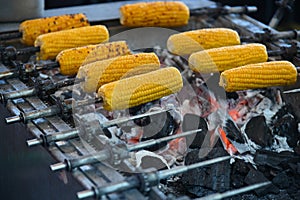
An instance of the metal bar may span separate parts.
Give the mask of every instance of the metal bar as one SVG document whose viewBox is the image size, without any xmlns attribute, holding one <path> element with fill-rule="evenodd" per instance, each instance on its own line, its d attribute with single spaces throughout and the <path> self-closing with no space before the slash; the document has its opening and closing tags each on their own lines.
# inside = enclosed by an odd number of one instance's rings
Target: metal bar
<svg viewBox="0 0 300 200">
<path fill-rule="evenodd" d="M 129 117 L 125 117 L 112 120 L 105 122 L 104 121 L 101 125 L 102 128 L 108 128 L 117 124 L 121 124 L 127 122 L 131 120 L 139 119 L 140 118 L 154 115 L 166 112 L 171 110 L 172 109 L 168 109 L 164 110 L 160 110 L 146 113 L 142 114 Z"/>
<path fill-rule="evenodd" d="M 174 175 L 186 172 L 193 169 L 198 168 L 209 165 L 213 164 L 227 160 L 231 159 L 233 157 L 229 156 L 222 156 L 224 157 L 220 157 L 212 159 L 197 163 L 187 166 L 183 166 L 170 169 L 166 170 L 164 170 L 157 172 L 160 179 L 165 179 L 173 175 Z"/>
<path fill-rule="evenodd" d="M 78 129 L 74 129 L 70 130 L 56 133 L 54 134 L 41 136 L 40 138 L 30 139 L 32 140 L 27 140 L 27 146 L 31 147 L 34 146 L 41 144 L 45 145 L 49 145 L 52 142 L 58 141 L 75 138 L 78 137 L 79 131 Z"/>
<path fill-rule="evenodd" d="M 1 33 L 0 36 L 0 41 L 14 39 L 22 37 L 22 32 L 17 31 L 15 32 L 5 33 Z"/>
<path fill-rule="evenodd" d="M 114 184 L 102 187 L 93 188 L 89 190 L 82 191 L 77 193 L 77 197 L 80 199 L 91 197 L 95 197 L 98 198 L 103 195 L 115 192 L 118 192 L 130 189 L 137 188 L 141 190 L 141 182 L 147 182 L 150 187 L 155 185 L 159 183 L 159 180 L 167 178 L 170 176 L 182 173 L 197 168 L 202 167 L 220 162 L 227 160 L 231 158 L 231 156 L 222 156 L 224 157 L 220 157 L 205 161 L 186 166 L 177 167 L 169 170 L 164 170 L 156 172 L 148 173 L 141 177 L 147 177 L 147 180 L 144 180 L 135 176 L 130 177 L 125 180 L 127 181 L 124 181 Z"/>
<path fill-rule="evenodd" d="M 203 197 L 194 199 L 197 200 L 218 200 L 233 196 L 253 190 L 263 187 L 267 186 L 268 185 L 272 183 L 270 182 L 263 182 L 261 183 L 260 183 L 248 186 L 233 190 L 224 192 L 225 193 L 216 193 Z"/>
<path fill-rule="evenodd" d="M 191 135 L 199 132 L 203 130 L 201 129 L 197 129 L 195 130 L 189 131 L 178 134 L 173 135 L 162 138 L 149 140 L 141 142 L 137 144 L 133 145 L 128 145 L 127 147 L 128 151 L 135 151 L 151 146 L 164 142 L 165 142 L 182 137 L 190 136 Z"/>
<path fill-rule="evenodd" d="M 35 88 L 26 88 L 28 89 L 19 90 L 6 93 L 1 93 L 0 96 L 0 102 L 5 103 L 8 99 L 12 99 L 24 97 L 31 96 L 35 94 L 36 92 Z"/>
</svg>

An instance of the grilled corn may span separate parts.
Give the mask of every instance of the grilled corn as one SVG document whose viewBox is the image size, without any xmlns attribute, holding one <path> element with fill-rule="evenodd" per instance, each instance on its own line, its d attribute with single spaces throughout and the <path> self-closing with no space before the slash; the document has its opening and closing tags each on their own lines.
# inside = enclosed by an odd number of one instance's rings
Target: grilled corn
<svg viewBox="0 0 300 200">
<path fill-rule="evenodd" d="M 268 58 L 268 56 L 265 45 L 254 43 L 252 44 L 238 45 L 232 46 L 215 48 L 194 53 L 189 57 L 189 66 L 193 71 L 203 73 L 221 72 L 225 70 L 248 64 L 266 62 Z"/>
<path fill-rule="evenodd" d="M 142 53 L 138 54 L 121 56 L 114 58 L 104 60 L 91 63 L 80 67 L 77 77 L 86 80 L 82 83 L 82 87 L 85 92 L 96 92 L 98 88 L 104 84 L 124 78 L 156 70 L 160 67 L 160 63 L 158 57 L 153 53 Z"/>
<path fill-rule="evenodd" d="M 282 86 L 294 84 L 297 80 L 297 71 L 295 66 L 291 63 L 287 61 L 273 61 L 271 62 L 266 62 L 254 64 L 251 64 L 233 69 L 227 70 L 221 73 L 219 85 L 225 88 L 226 91 L 231 92 L 241 90 L 261 88 L 275 86 Z"/>
<path fill-rule="evenodd" d="M 236 45 L 240 44 L 240 40 L 239 36 L 237 32 L 231 29 L 225 28 L 208 28 L 206 29 L 202 29 L 184 32 L 183 33 L 175 34 L 170 36 L 167 42 L 167 47 L 170 52 L 181 56 L 190 54 L 201 50 L 215 48 L 219 47 Z"/>
<path fill-rule="evenodd" d="M 38 59 L 42 60 L 53 59 L 63 50 L 71 48 L 83 46 L 91 44 L 96 44 L 107 41 L 109 37 L 109 33 L 106 27 L 102 25 L 95 26 L 89 26 L 66 30 L 50 33 L 44 34 L 37 37 L 34 45 L 41 48 L 38 54 L 37 52 Z"/>
<path fill-rule="evenodd" d="M 22 42 L 27 45 L 33 45 L 36 38 L 40 35 L 47 33 L 70 29 L 75 28 L 86 26 L 90 26 L 87 18 L 84 14 L 80 13 L 77 14 L 68 14 L 59 16 L 55 16 L 49 17 L 30 20 L 27 20 L 21 23 L 19 27 L 19 30 L 22 34 Z"/>
<path fill-rule="evenodd" d="M 146 103 L 180 91 L 183 86 L 182 78 L 180 72 L 176 68 L 172 67 L 169 67 L 161 69 L 155 71 L 144 74 L 138 75 L 120 80 L 106 84 L 100 87 L 98 91 L 98 96 L 103 98 L 103 105 L 106 110 L 119 110 L 128 108 Z"/>
<path fill-rule="evenodd" d="M 189 19 L 189 8 L 183 3 L 179 1 L 165 2 L 160 1 L 156 2 L 142 2 L 133 4 L 129 4 L 125 5 L 120 8 L 120 21 L 122 25 L 130 27 L 148 27 L 152 26 L 157 27 L 171 27 L 182 26 L 187 24 Z"/>
<path fill-rule="evenodd" d="M 98 61 L 123 55 L 127 55 L 131 54 L 130 50 L 127 45 L 125 41 L 115 41 L 117 42 L 112 42 L 104 43 L 97 45 L 90 45 L 81 47 L 73 48 L 61 51 L 57 56 L 56 59 L 60 66 L 60 70 L 61 74 L 66 75 L 73 75 L 77 74 L 78 70 L 81 65 L 85 65 L 93 62 Z"/>
</svg>

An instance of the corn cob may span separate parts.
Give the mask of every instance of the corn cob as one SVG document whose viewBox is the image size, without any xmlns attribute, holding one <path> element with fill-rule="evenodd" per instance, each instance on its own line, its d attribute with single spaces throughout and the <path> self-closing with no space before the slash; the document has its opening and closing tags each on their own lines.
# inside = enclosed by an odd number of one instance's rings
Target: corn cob
<svg viewBox="0 0 300 200">
<path fill-rule="evenodd" d="M 225 71 L 221 73 L 219 85 L 225 88 L 226 91 L 231 92 L 241 90 L 261 88 L 275 86 L 283 86 L 293 84 L 297 81 L 297 71 L 295 66 L 291 63 L 287 61 L 273 61 L 271 62 L 266 62 L 254 64 L 251 64 L 236 68 Z"/>
<path fill-rule="evenodd" d="M 91 44 L 96 44 L 107 41 L 109 37 L 109 33 L 106 27 L 101 25 L 96 26 L 89 26 L 66 30 L 50 33 L 44 34 L 37 37 L 34 44 L 36 47 L 40 47 L 40 51 L 41 52 L 37 53 L 38 59 L 45 60 L 50 59 L 54 59 L 57 55 L 57 54 L 63 50 L 71 48 L 83 46 Z"/>
<path fill-rule="evenodd" d="M 189 9 L 184 3 L 177 1 L 172 2 L 145 2 L 130 4 L 125 5 L 120 8 L 120 23 L 125 26 L 132 27 L 148 27 L 152 26 L 159 27 L 171 27 L 182 26 L 187 24 L 189 19 Z"/>
<path fill-rule="evenodd" d="M 56 60 L 59 64 L 61 74 L 66 75 L 76 75 L 81 65 L 85 65 L 90 63 L 118 56 L 131 54 L 130 50 L 127 45 L 125 41 L 117 41 L 113 42 L 105 43 L 97 45 L 91 45 L 80 47 L 68 49 L 62 51 L 57 55 Z"/>
<path fill-rule="evenodd" d="M 86 80 L 81 83 L 83 88 L 85 92 L 96 92 L 98 88 L 104 84 L 124 78 L 148 72 L 159 69 L 160 63 L 158 57 L 153 53 L 142 53 L 138 54 L 121 56 L 114 58 L 104 60 L 91 63 L 80 67 L 77 78 L 83 78 Z"/>
<path fill-rule="evenodd" d="M 181 55 L 187 55 L 201 50 L 214 48 L 226 46 L 236 45 L 240 44 L 240 40 L 239 36 L 237 32 L 231 29 L 223 28 L 210 28 L 206 29 L 202 29 L 184 32 L 183 33 L 175 34 L 170 36 L 167 42 L 167 47 L 170 52 L 174 54 Z"/>
<path fill-rule="evenodd" d="M 75 28 L 86 26 L 90 26 L 86 16 L 81 13 L 77 13 L 79 14 L 69 14 L 58 16 L 49 17 L 30 20 L 27 20 L 21 23 L 19 27 L 19 30 L 22 34 L 22 42 L 27 45 L 33 45 L 35 40 L 38 36 L 46 33 L 53 32 Z"/>
<path fill-rule="evenodd" d="M 254 44 L 239 45 L 224 47 L 215 48 L 194 53 L 189 57 L 189 65 L 192 70 L 196 72 L 204 73 L 221 72 L 225 70 L 229 69 L 248 64 L 263 62 L 267 62 L 268 56 L 265 45 L 260 44 L 252 43 Z"/>
<path fill-rule="evenodd" d="M 139 75 L 134 76 L 106 84 L 100 87 L 98 91 L 98 96 L 103 98 L 103 107 L 107 110 L 119 110 L 128 108 L 152 101 L 160 98 L 180 91 L 183 86 L 182 78 L 180 72 L 176 68 L 172 67 L 169 67 Z"/>
</svg>

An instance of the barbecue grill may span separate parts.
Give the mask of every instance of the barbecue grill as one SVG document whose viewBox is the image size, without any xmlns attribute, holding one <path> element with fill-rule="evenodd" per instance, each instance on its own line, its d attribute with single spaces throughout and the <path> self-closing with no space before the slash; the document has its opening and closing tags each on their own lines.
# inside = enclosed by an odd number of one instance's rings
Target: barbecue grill
<svg viewBox="0 0 300 200">
<path fill-rule="evenodd" d="M 215 85 L 216 76 L 202 77 L 190 72 L 185 59 L 171 54 L 165 49 L 159 46 L 153 46 L 149 49 L 138 49 L 137 51 L 154 51 L 159 57 L 162 64 L 175 66 L 185 79 L 185 84 L 189 84 L 202 99 L 194 100 L 204 107 L 201 111 L 202 118 L 194 114 L 189 114 L 192 109 L 192 100 L 186 104 L 182 102 L 183 109 L 187 110 L 183 118 L 181 134 L 169 135 L 172 131 L 177 130 L 174 114 L 178 114 L 172 106 L 149 112 L 142 112 L 149 106 L 153 106 L 156 102 L 131 109 L 131 114 L 119 112 L 120 118 L 109 115 L 98 107 L 101 103 L 99 99 L 90 99 L 77 102 L 70 101 L 70 97 L 81 94 L 71 86 L 81 81 L 59 74 L 55 64 L 44 61 L 35 63 L 33 53 L 36 49 L 29 47 L 20 51 L 6 47 L 12 45 L 18 49 L 24 48 L 17 40 L 4 41 L 0 49 L 1 53 L 0 74 L 8 77 L 0 80 L 1 104 L 1 113 L 2 140 L 24 149 L 27 155 L 36 154 L 47 158 L 39 163 L 32 158 L 31 165 L 38 165 L 42 172 L 37 172 L 37 176 L 46 176 L 38 179 L 42 185 L 49 180 L 57 187 L 48 190 L 46 186 L 38 187 L 36 196 L 70 199 L 78 198 L 82 199 L 90 197 L 100 199 L 219 199 L 229 197 L 238 199 L 299 198 L 300 154 L 298 119 L 300 117 L 298 97 L 296 93 L 283 94 L 283 92 L 294 88 L 287 87 L 273 88 L 235 93 L 226 93 L 227 100 L 217 101 L 220 88 L 214 87 L 207 89 L 206 85 Z M 260 42 L 267 46 L 270 60 L 290 60 L 295 66 L 299 66 L 299 31 L 295 30 L 280 32 L 246 15 L 257 10 L 253 7 L 221 7 L 210 1 L 205 1 L 200 5 L 189 0 L 188 4 L 192 15 L 187 26 L 175 30 L 180 31 L 216 27 L 232 28 L 239 33 L 243 42 Z M 149 119 L 159 119 L 163 116 L 167 119 L 163 129 L 166 133 L 154 137 L 144 138 L 140 143 L 126 144 L 116 144 L 112 142 L 121 133 L 117 131 L 120 127 L 124 132 L 130 132 L 132 127 L 144 123 Z M 96 24 L 108 24 L 111 33 L 119 33 L 127 29 L 119 25 L 117 21 L 111 18 L 96 20 L 92 14 L 91 23 Z M 206 136 L 208 129 L 206 121 L 211 119 L 207 116 L 218 117 L 216 128 L 221 139 Z M 168 148 L 176 152 L 175 159 L 164 159 L 151 153 Z M 211 116 L 215 109 L 223 106 L 222 101 L 227 101 L 231 106 L 229 110 L 230 119 L 221 118 L 223 110 Z M 137 169 L 130 161 L 137 150 L 141 152 L 140 165 Z M 188 145 L 186 153 L 179 156 L 181 146 L 186 140 Z M 240 130 L 244 118 L 250 119 L 243 128 L 247 136 L 243 135 Z M 1 193 L 7 198 L 16 197 L 8 190 Z M 7 125 L 19 121 L 26 124 Z M 66 14 L 64 9 L 58 9 L 58 13 Z M 152 167 L 154 162 L 159 164 L 158 169 Z M 37 199 L 34 195 L 25 198 Z M 272 118 L 267 118 L 273 110 Z M 214 148 L 209 144 L 214 140 Z M 24 185 L 24 190 L 32 187 Z M 250 151 L 253 156 L 246 156 Z M 50 193 L 57 192 L 58 196 Z M 21 173 L 27 173 L 20 169 Z M 48 14 L 52 15 L 51 9 Z"/>
</svg>

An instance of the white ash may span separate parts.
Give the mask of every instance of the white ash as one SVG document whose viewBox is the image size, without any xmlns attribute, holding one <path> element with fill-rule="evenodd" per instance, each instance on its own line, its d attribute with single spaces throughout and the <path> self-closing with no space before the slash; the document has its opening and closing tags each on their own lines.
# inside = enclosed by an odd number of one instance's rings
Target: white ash
<svg viewBox="0 0 300 200">
<path fill-rule="evenodd" d="M 156 158 L 161 160 L 162 164 L 163 162 L 167 168 L 170 169 L 170 167 L 168 163 L 165 159 L 165 158 L 150 151 L 142 150 L 139 151 L 135 153 L 136 163 L 136 167 L 138 168 L 142 165 L 142 161 L 143 157 L 148 156 Z"/>
<path fill-rule="evenodd" d="M 287 151 L 294 152 L 292 148 L 288 146 L 287 139 L 288 138 L 277 135 L 274 135 L 274 142 L 270 149 L 271 150 L 279 153 L 283 151 Z"/>
</svg>

